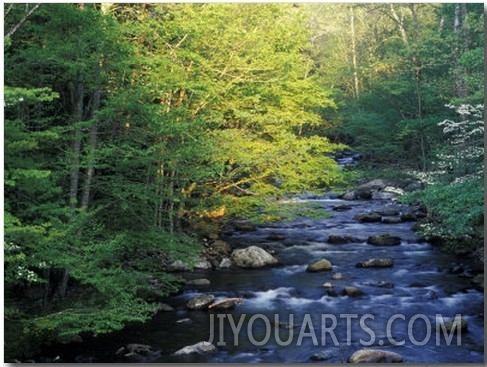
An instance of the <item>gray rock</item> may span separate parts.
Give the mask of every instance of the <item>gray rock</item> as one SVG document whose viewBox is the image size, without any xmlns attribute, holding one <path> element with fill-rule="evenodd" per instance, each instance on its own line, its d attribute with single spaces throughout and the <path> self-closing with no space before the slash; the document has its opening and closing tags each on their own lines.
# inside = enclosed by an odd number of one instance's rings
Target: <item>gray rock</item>
<svg viewBox="0 0 487 367">
<path fill-rule="evenodd" d="M 354 216 L 354 219 L 358 220 L 359 222 L 366 223 L 380 222 L 382 217 L 381 216 L 380 214 L 376 213 L 373 213 L 369 214 L 359 214 Z"/>
<path fill-rule="evenodd" d="M 193 345 L 187 346 L 183 348 L 180 349 L 173 354 L 176 356 L 185 356 L 190 355 L 195 353 L 202 354 L 212 353 L 216 351 L 216 347 L 213 344 L 206 341 L 202 341 Z"/>
<path fill-rule="evenodd" d="M 215 298 L 214 295 L 210 294 L 201 294 L 191 299 L 187 304 L 187 308 L 191 309 L 192 310 L 198 310 L 205 309 L 213 302 Z"/>
<path fill-rule="evenodd" d="M 387 224 L 398 224 L 403 222 L 401 218 L 400 217 L 392 216 L 383 216 L 381 220 L 382 223 Z"/>
<path fill-rule="evenodd" d="M 378 281 L 376 282 L 367 282 L 361 283 L 368 286 L 370 286 L 382 288 L 394 288 L 394 284 L 392 282 L 386 281 Z"/>
<path fill-rule="evenodd" d="M 406 212 L 401 214 L 400 217 L 402 221 L 417 221 L 417 217 L 414 211 L 408 211 Z"/>
<path fill-rule="evenodd" d="M 331 282 L 325 282 L 323 285 L 323 287 L 328 288 L 333 288 L 333 286 Z"/>
<path fill-rule="evenodd" d="M 403 357 L 399 354 L 394 352 L 378 350 L 370 349 L 362 349 L 357 351 L 349 358 L 348 362 L 351 363 L 399 363 L 403 362 Z"/>
<path fill-rule="evenodd" d="M 232 267 L 233 263 L 232 262 L 229 258 L 225 257 L 221 260 L 221 261 L 219 265 L 220 268 L 223 269 Z"/>
<path fill-rule="evenodd" d="M 213 268 L 210 262 L 206 260 L 202 259 L 196 261 L 194 267 L 197 269 L 202 269 L 204 270 Z"/>
<path fill-rule="evenodd" d="M 135 354 L 140 355 L 145 355 L 153 352 L 153 348 L 149 345 L 139 344 L 135 343 L 131 343 L 118 349 L 115 354 L 118 355 L 124 355 L 125 357 L 129 357 L 135 355 Z"/>
<path fill-rule="evenodd" d="M 361 268 L 378 267 L 392 267 L 393 265 L 393 260 L 390 258 L 372 258 L 358 263 L 357 262 L 356 266 Z"/>
<path fill-rule="evenodd" d="M 343 274 L 341 273 L 336 273 L 332 275 L 332 279 L 336 280 L 340 280 L 344 278 Z"/>
<path fill-rule="evenodd" d="M 327 242 L 331 244 L 344 244 L 356 242 L 360 242 L 359 239 L 355 238 L 351 236 L 345 235 L 346 236 L 334 235 L 333 234 L 329 236 Z"/>
<path fill-rule="evenodd" d="M 449 334 L 455 327 L 455 332 L 462 332 L 467 331 L 468 327 L 468 323 L 467 320 L 461 317 L 457 317 L 459 318 L 452 318 L 447 320 L 443 322 L 444 327 Z M 437 329 L 438 333 L 439 332 L 443 329 L 442 328 L 440 324 Z"/>
<path fill-rule="evenodd" d="M 343 289 L 342 294 L 351 297 L 358 297 L 363 295 L 364 294 L 361 290 L 354 286 L 348 286 Z"/>
<path fill-rule="evenodd" d="M 340 211 L 345 211 L 353 209 L 351 205 L 342 204 L 344 205 L 340 205 L 332 207 L 332 210 L 342 212 Z"/>
<path fill-rule="evenodd" d="M 232 252 L 231 258 L 234 264 L 239 267 L 246 268 L 258 268 L 270 265 L 274 265 L 278 263 L 278 260 L 266 251 L 259 247 L 255 246 L 251 246 L 244 249 L 237 249 Z"/>
<path fill-rule="evenodd" d="M 375 235 L 368 237 L 367 242 L 369 244 L 379 246 L 393 246 L 400 245 L 401 241 L 401 238 L 396 236 L 392 236 L 386 233 L 386 234 Z"/>
<path fill-rule="evenodd" d="M 314 272 L 327 271 L 332 270 L 332 264 L 329 260 L 325 259 L 322 259 L 310 265 L 309 264 L 306 270 L 309 272 Z"/>
</svg>

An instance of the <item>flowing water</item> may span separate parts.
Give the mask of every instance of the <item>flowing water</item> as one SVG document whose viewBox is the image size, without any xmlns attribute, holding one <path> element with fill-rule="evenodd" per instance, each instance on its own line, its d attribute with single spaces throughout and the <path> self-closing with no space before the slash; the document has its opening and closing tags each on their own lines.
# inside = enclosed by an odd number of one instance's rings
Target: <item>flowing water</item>
<svg viewBox="0 0 487 367">
<path fill-rule="evenodd" d="M 454 256 L 439 251 L 426 242 L 421 242 L 411 228 L 414 223 L 406 222 L 396 224 L 360 223 L 352 217 L 358 214 L 398 205 L 390 201 L 344 201 L 327 197 L 308 200 L 298 198 L 294 201 L 312 201 L 334 215 L 331 219 L 302 219 L 259 228 L 253 232 L 234 232 L 226 239 L 234 248 L 257 244 L 274 251 L 281 264 L 276 267 L 252 270 L 238 269 L 204 270 L 183 274 L 187 279 L 208 278 L 212 285 L 187 287 L 183 293 L 165 300 L 176 310 L 159 313 L 150 321 L 143 325 L 133 325 L 120 332 L 62 350 L 54 351 L 66 362 L 135 362 L 114 354 L 119 347 L 128 343 L 150 344 L 157 352 L 135 360 L 144 363 L 157 362 L 247 362 L 313 362 L 319 358 L 327 363 L 345 362 L 354 351 L 366 347 L 397 352 L 409 363 L 447 363 L 484 362 L 483 293 L 474 289 L 468 279 L 451 273 L 448 269 L 457 261 Z M 200 293 L 211 293 L 218 299 L 230 297 L 243 297 L 243 303 L 232 310 L 222 311 L 188 311 L 185 306 L 188 300 Z M 459 313 L 468 321 L 468 331 L 461 332 L 461 341 L 454 335 L 449 343 L 443 335 L 436 332 L 436 319 L 452 317 Z M 171 354 L 184 346 L 211 339 L 217 347 L 217 352 L 209 355 L 194 355 L 182 358 Z M 369 235 L 388 233 L 402 238 L 400 246 L 372 246 L 365 241 Z M 393 268 L 359 268 L 355 266 L 359 261 L 390 256 L 394 262 Z M 333 265 L 333 271 L 313 273 L 306 272 L 307 265 L 322 258 L 328 258 Z M 331 234 L 357 237 L 361 242 L 343 244 L 330 244 L 326 241 Z M 364 293 L 359 298 L 342 295 L 341 290 L 346 286 L 355 286 Z M 333 211 L 332 207 L 343 204 L 352 205 L 351 209 L 343 212 Z M 324 282 L 331 282 L 338 294 L 328 294 Z M 272 242 L 267 239 L 272 233 L 284 236 L 284 240 Z M 295 327 L 277 327 L 274 322 L 289 322 Z M 343 279 L 331 279 L 334 273 L 343 273 Z M 238 333 L 232 331 L 242 322 Z"/>
</svg>

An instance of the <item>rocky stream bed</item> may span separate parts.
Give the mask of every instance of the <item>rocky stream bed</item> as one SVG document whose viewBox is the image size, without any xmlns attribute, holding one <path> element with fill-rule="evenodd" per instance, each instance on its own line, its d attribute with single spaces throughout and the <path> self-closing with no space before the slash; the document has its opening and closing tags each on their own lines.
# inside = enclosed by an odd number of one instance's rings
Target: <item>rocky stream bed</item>
<svg viewBox="0 0 487 367">
<path fill-rule="evenodd" d="M 411 228 L 422 213 L 393 201 L 398 192 L 371 184 L 368 191 L 359 189 L 345 195 L 346 200 L 330 195 L 319 197 L 296 197 L 286 202 L 310 202 L 333 214 L 329 219 L 313 219 L 307 218 L 258 227 L 245 220 L 232 222 L 220 239 L 208 244 L 207 258 L 200 261 L 196 271 L 181 271 L 188 281 L 183 292 L 165 300 L 167 304 L 146 324 L 129 326 L 121 332 L 47 351 L 64 362 L 159 362 L 255 363 L 288 362 L 331 363 L 367 361 L 421 363 L 449 363 L 484 362 L 484 297 L 481 265 L 469 267 L 453 255 L 444 253 L 418 237 Z M 457 332 L 450 332 L 454 315 L 462 315 L 456 323 Z"/>
</svg>

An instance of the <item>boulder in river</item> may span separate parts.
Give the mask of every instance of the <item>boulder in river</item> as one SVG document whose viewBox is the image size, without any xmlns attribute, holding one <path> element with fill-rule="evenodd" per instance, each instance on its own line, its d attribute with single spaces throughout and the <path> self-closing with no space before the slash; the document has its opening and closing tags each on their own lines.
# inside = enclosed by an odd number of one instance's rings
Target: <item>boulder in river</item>
<svg viewBox="0 0 487 367">
<path fill-rule="evenodd" d="M 403 362 L 403 358 L 400 354 L 393 352 L 380 350 L 370 349 L 362 349 L 357 351 L 349 358 L 348 362 L 351 363 L 399 363 Z"/>
<path fill-rule="evenodd" d="M 368 214 L 358 214 L 354 216 L 354 220 L 355 219 L 362 223 L 367 223 L 380 222 L 382 217 L 381 216 L 380 214 L 376 213 L 372 213 Z"/>
<path fill-rule="evenodd" d="M 332 264 L 329 260 L 325 259 L 322 259 L 310 265 L 309 264 L 306 270 L 309 272 L 314 272 L 327 271 L 332 270 Z"/>
<path fill-rule="evenodd" d="M 380 179 L 377 179 L 366 183 L 359 186 L 355 189 L 349 191 L 342 195 L 342 199 L 347 200 L 365 200 L 372 199 L 374 194 L 378 191 L 381 190 L 387 186 L 386 182 Z"/>
<path fill-rule="evenodd" d="M 185 356 L 190 355 L 195 353 L 202 354 L 212 353 L 216 351 L 216 346 L 211 343 L 206 341 L 202 341 L 192 345 L 190 345 L 180 349 L 173 354 L 176 356 Z"/>
<path fill-rule="evenodd" d="M 359 297 L 363 295 L 364 294 L 361 290 L 354 286 L 347 286 L 342 290 L 342 294 L 345 295 L 349 297 Z"/>
<path fill-rule="evenodd" d="M 155 352 L 151 346 L 143 344 L 132 343 L 124 346 L 118 349 L 115 354 L 118 355 L 122 355 L 127 358 L 136 360 L 143 356 L 147 356 L 155 353 Z"/>
<path fill-rule="evenodd" d="M 227 268 L 231 268 L 233 264 L 231 260 L 227 257 L 224 257 L 219 264 L 219 268 L 223 269 Z"/>
<path fill-rule="evenodd" d="M 344 244 L 356 242 L 360 242 L 360 240 L 351 236 L 347 235 L 343 236 L 339 235 L 335 235 L 331 234 L 332 235 L 329 235 L 327 242 L 331 244 Z"/>
<path fill-rule="evenodd" d="M 361 268 L 378 267 L 392 267 L 393 265 L 393 259 L 391 258 L 372 258 L 358 263 L 357 262 L 356 266 Z"/>
<path fill-rule="evenodd" d="M 393 246 L 400 245 L 401 241 L 401 238 L 397 236 L 393 236 L 389 234 L 386 233 L 384 234 L 375 235 L 368 237 L 367 242 L 369 244 L 379 246 Z"/>
<path fill-rule="evenodd" d="M 205 309 L 213 302 L 215 298 L 214 295 L 210 294 L 201 294 L 191 299 L 187 304 L 187 308 L 191 309 L 192 310 L 198 310 Z"/>
<path fill-rule="evenodd" d="M 350 205 L 342 204 L 344 205 L 340 205 L 332 207 L 332 210 L 340 212 L 350 210 L 352 209 L 352 206 Z"/>
<path fill-rule="evenodd" d="M 397 216 L 383 216 L 381 220 L 382 223 L 387 224 L 398 224 L 403 222 L 401 218 Z"/>
<path fill-rule="evenodd" d="M 456 317 L 454 318 L 448 319 L 442 323 L 443 327 L 441 325 L 438 325 L 437 331 L 440 332 L 444 326 L 446 332 L 450 333 L 453 329 L 455 329 L 454 331 L 458 333 L 459 332 L 463 332 L 467 330 L 468 328 L 468 323 L 466 319 L 461 317 Z"/>
<path fill-rule="evenodd" d="M 274 265 L 278 263 L 278 260 L 273 256 L 263 249 L 257 246 L 250 246 L 243 249 L 237 249 L 232 252 L 231 259 L 236 266 L 244 268 L 259 268 L 270 265 Z"/>
</svg>

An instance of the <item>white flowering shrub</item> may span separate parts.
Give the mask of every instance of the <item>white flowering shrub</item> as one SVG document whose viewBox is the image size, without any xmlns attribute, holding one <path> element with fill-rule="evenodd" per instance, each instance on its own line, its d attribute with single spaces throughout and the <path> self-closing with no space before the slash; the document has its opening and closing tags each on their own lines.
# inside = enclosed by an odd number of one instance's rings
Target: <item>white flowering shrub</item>
<svg viewBox="0 0 487 367">
<path fill-rule="evenodd" d="M 452 109 L 455 109 L 460 118 L 460 121 L 444 120 L 438 124 L 442 128 L 446 138 L 446 143 L 437 156 L 437 160 L 434 162 L 439 171 L 440 177 L 449 181 L 459 182 L 469 178 L 478 177 L 482 177 L 484 168 L 484 117 L 484 105 L 473 106 L 464 104 L 458 107 L 451 105 L 446 106 Z"/>
<path fill-rule="evenodd" d="M 458 107 L 447 105 L 459 114 L 459 121 L 445 120 L 439 123 L 445 135 L 445 144 L 439 152 L 434 163 L 436 169 L 423 177 L 430 184 L 425 190 L 419 191 L 406 196 L 404 200 L 410 202 L 422 202 L 426 207 L 431 221 L 420 224 L 420 231 L 427 240 L 442 239 L 448 249 L 458 253 L 469 252 L 483 245 L 484 191 L 483 179 L 484 159 L 484 147 L 483 143 L 484 127 L 484 105 L 462 105 Z"/>
</svg>

